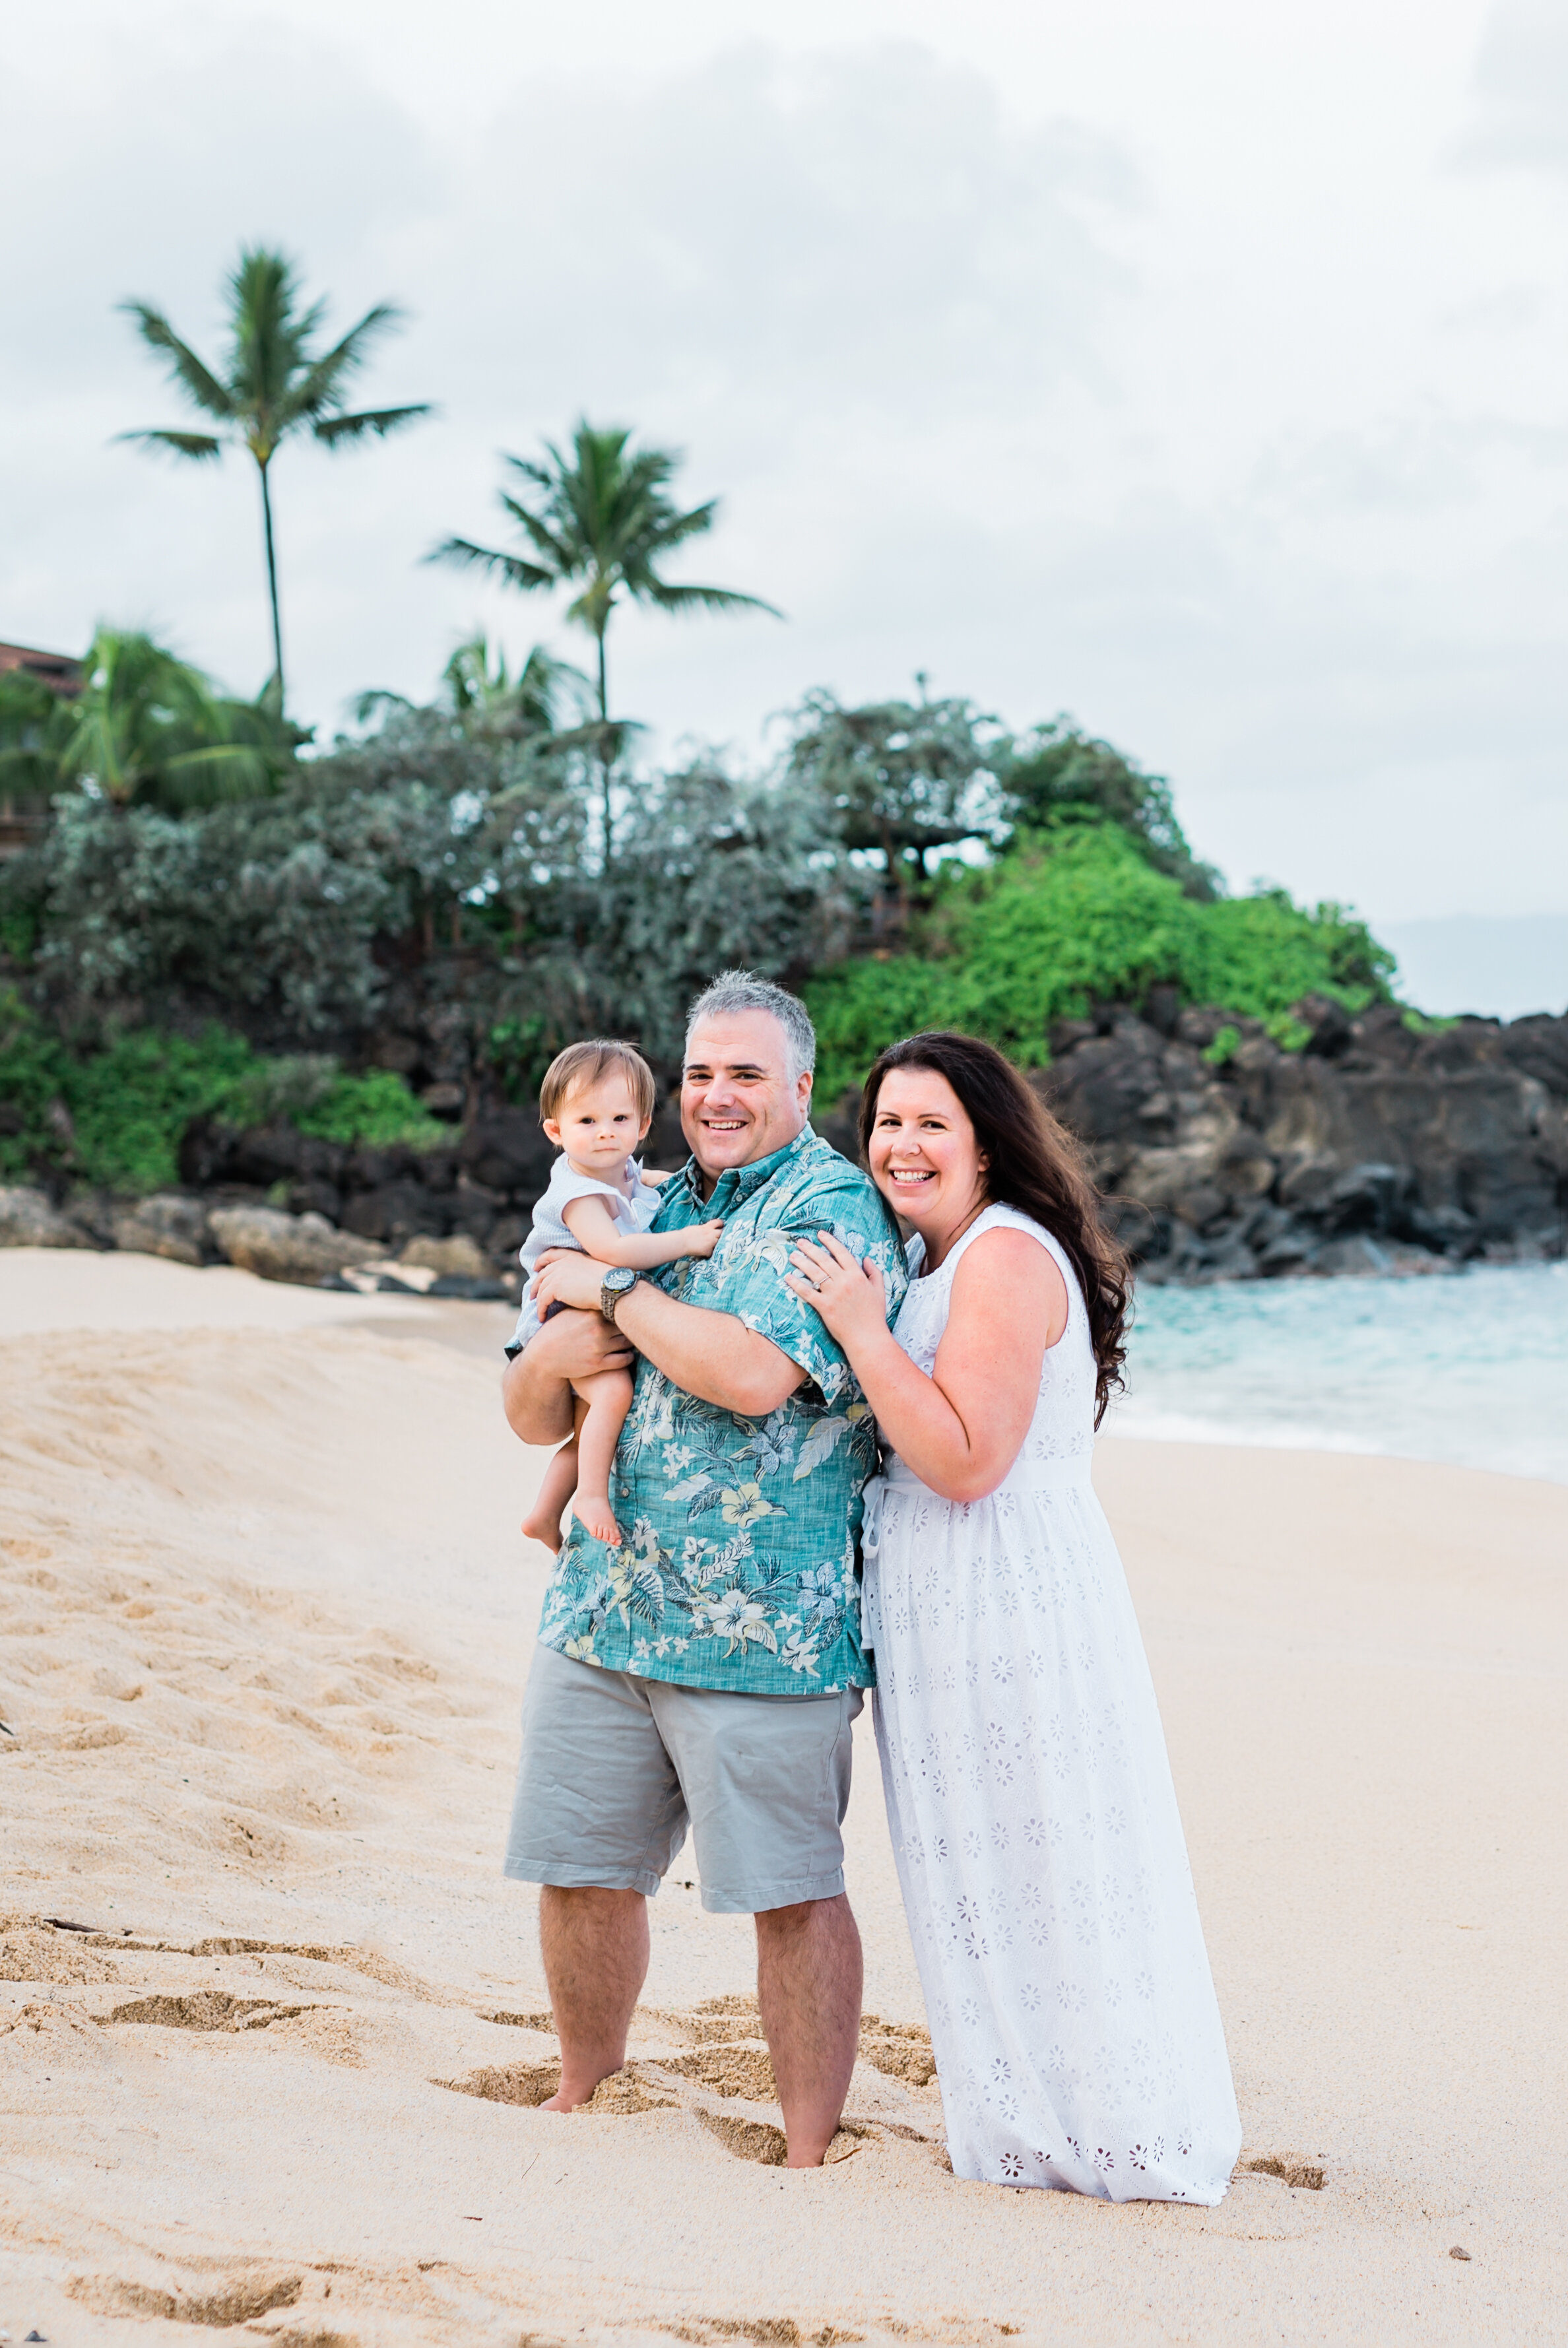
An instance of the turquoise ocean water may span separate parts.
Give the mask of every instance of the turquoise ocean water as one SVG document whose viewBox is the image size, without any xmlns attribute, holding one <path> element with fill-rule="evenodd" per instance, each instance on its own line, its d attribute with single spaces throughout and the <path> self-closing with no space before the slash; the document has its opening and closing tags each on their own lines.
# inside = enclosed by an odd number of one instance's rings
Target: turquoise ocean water
<svg viewBox="0 0 1568 2348">
<path fill-rule="evenodd" d="M 1130 1353 L 1128 1394 L 1112 1406 L 1106 1431 L 1121 1437 L 1342 1450 L 1438 1460 L 1568 1483 L 1568 1262 L 1546 1266 L 1472 1269 L 1452 1276 L 1223 1283 L 1199 1289 L 1149 1287 L 1139 1292 Z"/>
</svg>

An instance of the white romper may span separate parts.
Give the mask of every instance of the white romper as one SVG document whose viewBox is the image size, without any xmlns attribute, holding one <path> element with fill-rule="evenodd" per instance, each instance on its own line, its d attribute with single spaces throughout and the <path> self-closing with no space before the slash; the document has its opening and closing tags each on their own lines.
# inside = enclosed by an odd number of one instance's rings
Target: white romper
<svg viewBox="0 0 1568 2348">
<path fill-rule="evenodd" d="M 564 1152 L 555 1159 L 548 1186 L 532 1209 L 531 1233 L 520 1251 L 524 1281 L 519 1320 L 506 1350 L 510 1357 L 521 1351 L 541 1325 L 529 1288 L 540 1257 L 548 1250 L 562 1249 L 586 1253 L 564 1220 L 563 1207 L 580 1197 L 601 1196 L 624 1235 L 632 1236 L 647 1231 L 656 1215 L 663 1195 L 662 1189 L 643 1179 L 641 1161 L 629 1158 L 625 1163 L 624 1189 L 575 1172 Z"/>
<path fill-rule="evenodd" d="M 1034 1417 L 1014 1466 L 989 1497 L 966 1505 L 940 1498 L 892 1453 L 868 1491 L 864 1610 L 877 1674 L 875 1718 L 890 1825 L 933 2036 L 954 2173 L 963 2178 L 1070 2189 L 1108 2199 L 1219 2202 L 1242 2141 L 1237 2106 L 1152 1683 L 1120 1559 L 1090 1481 L 1096 1371 L 1086 1307 L 1068 1257 L 1052 1235 L 1016 1210 L 991 1205 L 930 1277 L 918 1277 L 923 1243 L 911 1242 L 912 1280 L 893 1333 L 914 1364 L 930 1375 L 948 1315 L 953 1276 L 965 1249 L 991 1229 L 1022 1230 L 1049 1251 L 1067 1283 L 1070 1313 L 1061 1341 L 1046 1352 Z"/>
</svg>

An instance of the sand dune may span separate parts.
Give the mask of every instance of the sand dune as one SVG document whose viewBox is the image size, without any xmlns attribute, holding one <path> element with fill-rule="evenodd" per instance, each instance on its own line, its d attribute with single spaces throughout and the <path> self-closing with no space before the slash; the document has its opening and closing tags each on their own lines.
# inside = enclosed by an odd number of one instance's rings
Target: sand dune
<svg viewBox="0 0 1568 2348">
<path fill-rule="evenodd" d="M 140 1260 L 0 1257 L 0 2332 L 72 2343 L 189 2340 L 194 2324 L 295 2348 L 436 2343 L 931 2340 L 1469 2342 L 1558 2337 L 1564 2289 L 1562 1822 L 1568 1491 L 1402 1463 L 1129 1444 L 1101 1447 L 1100 1481 L 1125 1546 L 1165 1712 L 1247 2130 L 1246 2168 L 1219 2210 L 1126 2208 L 958 2184 L 950 2177 L 868 1737 L 850 1823 L 851 1889 L 868 1941 L 868 2026 L 835 2161 L 817 2174 L 783 2173 L 744 1919 L 705 1917 L 681 1864 L 654 1908 L 654 1962 L 626 2071 L 572 2120 L 539 2112 L 555 2059 L 527 1893 L 499 1880 L 521 1690 L 544 1565 L 515 1530 L 536 1465 L 502 1428 L 487 1308 L 415 1315 Z"/>
</svg>

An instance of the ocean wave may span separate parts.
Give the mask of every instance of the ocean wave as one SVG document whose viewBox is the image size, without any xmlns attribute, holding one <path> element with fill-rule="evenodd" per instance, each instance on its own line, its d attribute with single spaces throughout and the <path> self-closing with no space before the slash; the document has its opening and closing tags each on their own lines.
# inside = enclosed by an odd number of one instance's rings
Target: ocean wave
<svg viewBox="0 0 1568 2348">
<path fill-rule="evenodd" d="M 1106 1431 L 1117 1438 L 1221 1444 L 1425 1458 L 1568 1483 L 1568 1264 L 1480 1268 L 1442 1283 L 1374 1280 L 1225 1284 L 1200 1290 L 1154 1289 L 1140 1294 L 1129 1348 L 1129 1394 L 1114 1405 Z"/>
</svg>

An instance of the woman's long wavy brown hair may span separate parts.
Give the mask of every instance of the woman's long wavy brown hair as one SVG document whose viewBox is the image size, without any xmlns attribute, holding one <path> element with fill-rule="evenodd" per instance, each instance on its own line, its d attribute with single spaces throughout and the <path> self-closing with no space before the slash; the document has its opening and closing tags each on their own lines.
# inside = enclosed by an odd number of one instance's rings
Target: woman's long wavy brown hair
<svg viewBox="0 0 1568 2348">
<path fill-rule="evenodd" d="M 882 1053 L 866 1079 L 860 1113 L 861 1159 L 868 1164 L 880 1091 L 887 1074 L 900 1068 L 926 1068 L 945 1077 L 973 1124 L 980 1150 L 989 1162 L 984 1175 L 987 1201 L 1009 1205 L 1041 1224 L 1063 1246 L 1073 1266 L 1086 1303 L 1097 1369 L 1095 1426 L 1099 1426 L 1113 1392 L 1121 1386 L 1130 1294 L 1129 1265 L 1125 1254 L 1099 1219 L 1099 1198 L 1078 1144 L 1001 1052 L 980 1039 L 950 1031 L 928 1031 L 897 1042 Z"/>
</svg>

